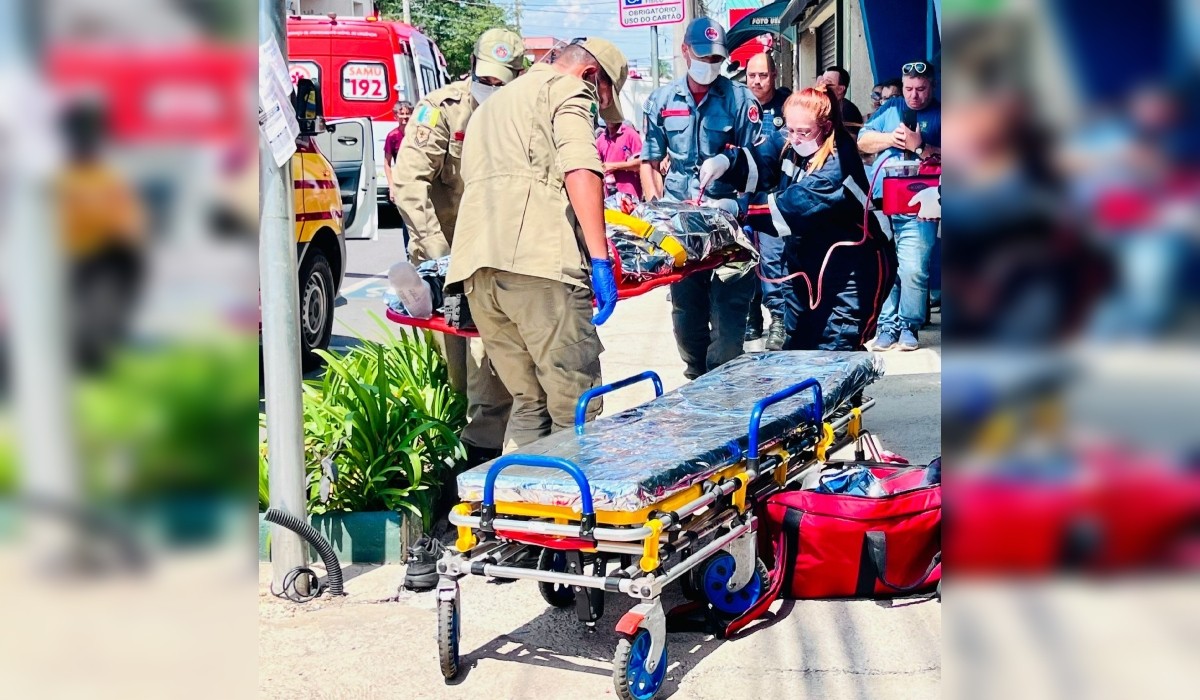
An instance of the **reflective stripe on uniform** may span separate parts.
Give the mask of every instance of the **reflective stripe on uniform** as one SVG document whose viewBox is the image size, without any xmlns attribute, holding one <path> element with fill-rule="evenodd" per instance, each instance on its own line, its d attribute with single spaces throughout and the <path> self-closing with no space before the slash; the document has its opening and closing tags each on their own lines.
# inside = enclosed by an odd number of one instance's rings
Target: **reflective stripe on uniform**
<svg viewBox="0 0 1200 700">
<path fill-rule="evenodd" d="M 869 209 L 870 202 L 865 193 L 857 184 L 851 176 L 848 176 L 842 184 L 859 202 L 863 206 L 864 210 Z M 893 234 L 889 219 L 878 210 L 871 210 L 879 223 L 882 231 L 888 239 L 893 239 Z"/>
<path fill-rule="evenodd" d="M 788 236 L 792 235 L 792 231 L 786 222 L 778 206 L 775 193 L 771 193 L 768 197 L 768 204 L 771 214 L 772 222 L 779 236 Z"/>
<path fill-rule="evenodd" d="M 758 168 L 753 156 L 748 148 L 743 148 L 742 150 L 747 160 L 748 168 L 748 173 L 745 192 L 755 192 L 757 188 L 759 177 Z"/>
</svg>

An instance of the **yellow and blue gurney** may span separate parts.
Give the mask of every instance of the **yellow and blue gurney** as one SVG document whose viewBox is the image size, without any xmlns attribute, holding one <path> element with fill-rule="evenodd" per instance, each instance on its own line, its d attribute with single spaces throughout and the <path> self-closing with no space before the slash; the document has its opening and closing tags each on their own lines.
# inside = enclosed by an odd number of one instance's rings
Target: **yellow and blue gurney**
<svg viewBox="0 0 1200 700">
<path fill-rule="evenodd" d="M 458 673 L 459 579 L 467 575 L 536 580 L 546 602 L 559 607 L 574 607 L 581 621 L 593 626 L 603 611 L 604 592 L 624 594 L 640 601 L 616 625 L 622 637 L 614 661 L 614 680 L 618 698 L 653 698 L 666 674 L 666 617 L 659 597 L 666 585 L 680 579 L 686 595 L 706 602 L 714 613 L 732 618 L 749 608 L 766 588 L 766 569 L 756 556 L 754 502 L 799 479 L 823 462 L 829 452 L 864 436 L 861 413 L 875 403 L 863 397 L 864 389 L 883 374 L 880 358 L 867 352 L 792 351 L 745 355 L 680 388 L 664 394 L 660 378 L 651 371 L 590 390 L 578 399 L 575 429 L 554 433 L 513 453 L 459 474 L 457 485 L 461 500 L 449 517 L 459 534 L 455 545 L 438 563 L 439 646 L 443 673 L 450 679 Z M 590 400 L 640 381 L 653 382 L 657 397 L 650 402 L 586 424 L 584 418 Z M 536 568 L 513 564 L 530 547 L 538 551 Z"/>
</svg>

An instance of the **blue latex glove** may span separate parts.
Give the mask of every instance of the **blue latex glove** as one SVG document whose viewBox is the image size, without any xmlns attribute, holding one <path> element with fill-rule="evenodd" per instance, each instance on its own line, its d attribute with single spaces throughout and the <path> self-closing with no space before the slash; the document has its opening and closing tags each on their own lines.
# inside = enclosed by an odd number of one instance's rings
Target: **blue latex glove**
<svg viewBox="0 0 1200 700">
<path fill-rule="evenodd" d="M 596 299 L 598 311 L 592 320 L 596 326 L 602 325 L 611 315 L 615 308 L 618 297 L 617 286 L 611 260 L 591 258 L 592 267 L 591 278 L 593 292 Z"/>
</svg>

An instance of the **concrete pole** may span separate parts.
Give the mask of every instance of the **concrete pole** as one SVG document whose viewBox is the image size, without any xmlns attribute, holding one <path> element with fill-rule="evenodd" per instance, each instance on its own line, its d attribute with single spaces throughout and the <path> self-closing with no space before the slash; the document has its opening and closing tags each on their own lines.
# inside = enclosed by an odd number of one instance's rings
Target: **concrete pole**
<svg viewBox="0 0 1200 700">
<path fill-rule="evenodd" d="M 410 6 L 409 0 L 403 0 L 402 6 L 403 20 L 405 24 L 411 25 Z"/>
<path fill-rule="evenodd" d="M 651 39 L 652 39 L 650 56 L 651 66 L 652 89 L 657 89 L 660 84 L 659 57 L 659 38 L 657 25 L 651 25 Z"/>
<path fill-rule="evenodd" d="M 293 189 L 290 165 L 277 167 L 265 139 L 259 138 L 260 210 L 260 280 L 267 438 L 269 450 L 270 506 L 306 519 L 305 470 L 302 436 L 301 381 L 297 251 L 294 232 Z M 282 588 L 283 578 L 291 568 L 308 564 L 308 546 L 296 533 L 273 524 L 271 550 L 273 580 L 277 590 Z M 283 0 L 259 0 L 259 43 L 275 41 L 287 60 L 286 25 Z"/>
<path fill-rule="evenodd" d="M 14 387 L 22 494 L 25 500 L 75 511 L 83 504 L 83 492 L 77 460 L 70 382 L 69 336 L 66 325 L 67 283 L 57 209 L 50 195 L 52 180 L 61 163 L 56 156 L 61 138 L 54 130 L 57 123 L 42 77 L 35 73 L 38 35 L 27 30 L 36 25 L 29 16 L 39 8 L 28 3 L 5 3 L 0 9 L 0 64 L 12 94 L 26 97 L 0 110 L 0 138 L 12 145 L 0 158 L 2 170 L 9 174 L 10 195 L 0 230 L 4 258 L 7 262 L 6 292 L 11 348 L 9 372 Z M 31 517 L 26 534 L 29 550 L 59 564 L 70 561 L 84 538 L 61 518 Z"/>
</svg>

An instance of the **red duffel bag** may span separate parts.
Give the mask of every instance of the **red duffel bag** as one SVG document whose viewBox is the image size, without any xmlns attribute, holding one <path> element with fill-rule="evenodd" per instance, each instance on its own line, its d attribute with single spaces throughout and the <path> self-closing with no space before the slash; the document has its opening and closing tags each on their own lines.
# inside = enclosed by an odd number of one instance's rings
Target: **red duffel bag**
<svg viewBox="0 0 1200 700">
<path fill-rule="evenodd" d="M 777 598 L 867 598 L 888 597 L 932 590 L 941 580 L 941 508 L 940 459 L 928 466 L 912 466 L 872 462 L 833 464 L 823 470 L 821 480 L 864 466 L 875 477 L 870 496 L 799 489 L 778 492 L 759 507 L 760 546 L 762 558 L 772 566 L 769 589 L 756 604 L 727 627 L 725 636 L 731 636 L 765 612 Z"/>
</svg>

